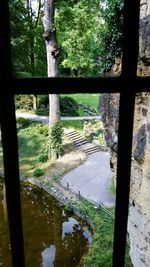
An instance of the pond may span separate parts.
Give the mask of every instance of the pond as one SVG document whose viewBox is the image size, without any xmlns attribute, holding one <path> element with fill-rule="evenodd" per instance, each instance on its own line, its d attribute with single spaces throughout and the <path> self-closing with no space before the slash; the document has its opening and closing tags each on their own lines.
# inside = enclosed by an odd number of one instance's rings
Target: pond
<svg viewBox="0 0 150 267">
<path fill-rule="evenodd" d="M 24 241 L 25 249 L 26 267 L 72 267 L 83 266 L 83 257 L 88 251 L 89 244 L 92 239 L 91 233 L 87 225 L 77 217 L 67 214 L 66 212 L 53 197 L 36 187 L 29 184 L 24 184 L 21 188 L 22 214 L 23 220 Z M 6 207 L 4 194 L 4 184 L 0 183 L 0 188 L 0 258 L 0 266 L 11 267 L 10 244 L 8 231 Z"/>
</svg>

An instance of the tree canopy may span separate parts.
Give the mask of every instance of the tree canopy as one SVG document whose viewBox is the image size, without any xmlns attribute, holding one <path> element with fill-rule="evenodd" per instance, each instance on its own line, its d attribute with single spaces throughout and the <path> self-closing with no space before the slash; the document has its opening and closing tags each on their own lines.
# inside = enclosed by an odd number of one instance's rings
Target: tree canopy
<svg viewBox="0 0 150 267">
<path fill-rule="evenodd" d="M 123 0 L 57 0 L 55 3 L 55 19 L 54 26 L 57 31 L 57 37 L 61 50 L 59 61 L 59 72 L 61 76 L 97 76 L 102 74 L 104 70 L 108 70 L 111 66 L 113 64 L 116 53 L 121 53 L 122 49 L 122 35 L 123 13 Z M 12 57 L 13 57 L 14 71 L 15 75 L 36 76 L 46 76 L 46 56 L 45 45 L 43 35 L 43 26 L 42 22 L 43 12 L 43 6 L 44 0 L 36 0 L 40 5 L 39 14 L 32 6 L 34 0 L 10 0 L 10 11 L 11 33 Z"/>
<path fill-rule="evenodd" d="M 42 4 L 37 15 L 32 7 L 32 0 L 10 0 L 9 4 L 10 8 L 10 16 L 11 34 L 11 38 L 12 58 L 14 75 L 21 76 L 29 76 L 46 75 L 46 59 L 45 46 L 44 42 L 42 38 L 43 30 L 43 26 L 41 21 L 42 11 Z M 40 6 L 40 1 L 39 4 Z"/>
<path fill-rule="evenodd" d="M 101 9 L 101 13 L 104 20 L 104 24 L 101 33 L 101 45 L 99 50 L 99 54 L 100 64 L 99 66 L 101 70 L 101 72 L 110 70 L 114 62 L 116 54 L 117 55 L 121 55 L 122 51 L 123 33 L 123 10 L 124 4 L 123 6 L 124 1 L 122 0 L 105 0 L 107 1 L 102 1 L 106 4 L 103 6 L 102 4 Z"/>
</svg>

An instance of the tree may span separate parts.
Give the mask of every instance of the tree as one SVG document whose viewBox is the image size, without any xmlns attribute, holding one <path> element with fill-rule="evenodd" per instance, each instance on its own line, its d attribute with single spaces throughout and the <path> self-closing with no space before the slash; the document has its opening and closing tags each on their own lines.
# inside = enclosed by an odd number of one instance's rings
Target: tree
<svg viewBox="0 0 150 267">
<path fill-rule="evenodd" d="M 42 13 L 41 14 L 42 8 L 41 0 L 37 0 L 37 7 L 35 11 L 32 0 L 10 0 L 10 9 L 11 35 L 11 39 L 13 63 L 13 71 L 15 76 L 26 77 L 36 76 L 38 75 L 45 76 L 46 72 L 46 57 L 44 51 L 45 48 L 43 42 L 42 38 L 40 37 L 42 34 L 43 28 L 40 21 Z M 33 94 L 33 109 L 36 110 L 37 108 L 37 96 Z"/>
<path fill-rule="evenodd" d="M 13 65 L 13 71 L 15 76 L 27 77 L 34 76 L 46 76 L 46 57 L 44 52 L 45 48 L 43 41 L 41 37 L 43 30 L 41 23 L 42 12 L 42 8 L 41 0 L 38 0 L 38 7 L 36 13 L 32 5 L 36 1 L 28 0 L 10 0 L 9 2 L 10 12 L 11 34 L 12 59 Z"/>
<path fill-rule="evenodd" d="M 45 0 L 44 11 L 43 23 L 44 27 L 44 32 L 43 37 L 44 35 L 46 45 L 47 63 L 47 71 L 48 77 L 57 77 L 58 75 L 58 62 L 59 48 L 57 44 L 56 34 L 56 30 L 54 22 L 54 17 L 55 11 L 54 4 L 54 0 Z M 60 118 L 59 99 L 59 95 L 55 94 L 51 94 L 50 96 L 49 94 L 49 134 L 50 142 L 49 155 L 54 158 L 58 157 L 61 151 L 61 149 L 56 149 L 60 146 L 57 146 L 57 142 L 55 142 L 55 137 L 56 133 L 55 128 L 60 133 L 60 137 L 61 137 L 62 134 L 61 127 L 60 123 L 59 122 Z M 60 125 L 60 127 L 57 127 L 57 124 Z M 60 141 L 61 142 L 61 138 L 60 138 L 59 137 Z"/>
<path fill-rule="evenodd" d="M 70 70 L 69 75 L 74 76 L 95 76 L 99 74 L 97 63 L 97 52 L 99 48 L 100 44 L 99 39 L 99 35 L 102 26 L 100 22 L 101 10 L 100 12 L 99 0 L 92 1 L 90 0 L 84 0 L 74 1 L 76 0 L 68 1 L 61 1 L 57 0 L 56 17 L 56 23 L 58 34 L 58 40 L 61 45 L 61 52 L 62 50 L 60 66 L 61 66 L 61 71 Z"/>
<path fill-rule="evenodd" d="M 102 74 L 105 71 L 109 71 L 114 63 L 115 63 L 115 56 L 120 56 L 122 52 L 123 32 L 123 13 L 124 1 L 122 0 L 105 0 L 104 3 L 106 4 L 101 6 L 101 14 L 104 22 L 100 36 L 101 41 L 101 45 L 99 51 L 99 66 Z"/>
</svg>

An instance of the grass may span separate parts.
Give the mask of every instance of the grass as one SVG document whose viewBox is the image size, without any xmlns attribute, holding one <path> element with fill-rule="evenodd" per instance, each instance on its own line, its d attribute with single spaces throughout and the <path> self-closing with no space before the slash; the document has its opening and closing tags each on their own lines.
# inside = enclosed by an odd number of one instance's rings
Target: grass
<svg viewBox="0 0 150 267">
<path fill-rule="evenodd" d="M 110 215 L 106 213 L 107 212 L 103 209 L 98 208 L 86 200 L 82 199 L 81 200 L 78 207 L 80 211 L 84 213 L 90 219 L 94 225 L 94 229 L 93 242 L 92 246 L 90 246 L 88 255 L 84 257 L 85 265 L 85 266 L 98 267 L 108 267 L 112 266 L 112 258 L 113 246 L 114 224 L 114 219 L 110 217 Z M 127 248 L 126 258 L 126 262 L 125 266 L 128 267 L 132 267 L 128 251 L 128 249 Z M 113 216 L 114 214 L 114 209 L 110 209 L 112 210 L 107 210 L 112 213 Z"/>
<path fill-rule="evenodd" d="M 64 135 L 63 139 L 64 151 L 64 155 L 60 158 L 56 160 L 48 160 L 45 162 L 41 162 L 40 157 L 47 154 L 48 134 L 48 126 L 38 122 L 29 121 L 19 117 L 17 124 L 18 139 L 19 155 L 19 164 L 20 172 L 21 176 L 34 177 L 34 171 L 39 169 L 43 171 L 44 174 L 54 179 L 54 180 L 58 180 L 58 176 L 60 176 L 64 174 L 68 171 L 76 167 L 85 161 L 86 156 L 82 152 L 77 150 L 68 139 Z M 3 156 L 1 142 L 0 145 L 0 173 L 3 173 Z"/>
<path fill-rule="evenodd" d="M 116 196 L 116 186 L 114 180 L 114 178 L 112 178 L 112 180 L 110 188 L 110 192 L 111 192 L 113 196 Z"/>
<path fill-rule="evenodd" d="M 86 266 L 103 267 L 110 267 L 112 264 L 113 239 L 114 225 L 114 220 L 103 210 L 96 207 L 94 207 L 94 205 L 89 202 L 85 200 L 81 200 L 79 204 L 79 210 L 84 213 L 85 213 L 87 217 L 89 217 L 94 225 L 95 229 L 94 227 L 93 243 L 89 250 L 89 252 L 87 256 L 85 256 L 85 262 Z"/>
<path fill-rule="evenodd" d="M 82 130 L 82 121 L 78 121 L 72 120 L 73 121 L 69 120 L 64 120 L 66 121 L 62 121 L 63 127 L 67 128 L 71 128 L 77 130 Z"/>
<path fill-rule="evenodd" d="M 21 129 L 20 130 L 18 126 L 18 135 L 19 155 L 20 171 L 22 175 L 32 176 L 35 168 L 41 168 L 46 169 L 48 164 L 47 162 L 45 163 L 40 163 L 38 159 L 39 155 L 44 154 L 47 149 L 48 136 L 45 135 L 47 134 L 43 134 L 41 130 L 41 124 L 35 122 L 31 122 L 30 126 Z M 42 127 L 46 127 L 45 125 Z"/>
<path fill-rule="evenodd" d="M 66 94 L 61 96 L 68 96 L 73 98 L 78 102 L 76 103 L 83 104 L 87 104 L 95 108 L 97 109 L 95 110 L 98 110 L 99 98 L 99 94 Z"/>
</svg>

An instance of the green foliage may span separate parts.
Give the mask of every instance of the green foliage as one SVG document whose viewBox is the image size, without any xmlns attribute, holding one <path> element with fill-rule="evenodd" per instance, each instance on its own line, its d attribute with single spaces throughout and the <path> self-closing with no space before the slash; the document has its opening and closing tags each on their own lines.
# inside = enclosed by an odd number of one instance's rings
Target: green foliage
<svg viewBox="0 0 150 267">
<path fill-rule="evenodd" d="M 61 64 L 61 72 L 64 69 L 69 69 L 71 73 L 70 74 L 74 76 L 86 76 L 97 75 L 99 71 L 96 66 L 96 58 L 97 40 L 101 26 L 98 22 L 100 14 L 99 1 L 90 1 L 84 0 L 76 1 L 57 1 L 56 25 L 58 36 L 58 40 L 62 47 Z"/>
<path fill-rule="evenodd" d="M 104 130 L 102 121 L 96 121 L 92 120 L 94 121 L 85 121 L 83 127 L 83 133 L 85 137 L 94 143 L 98 145 L 101 145 L 101 149 L 103 146 L 103 149 L 107 149 L 107 145 L 105 139 Z"/>
<path fill-rule="evenodd" d="M 23 119 L 23 123 L 25 122 L 24 126 L 23 127 L 19 127 L 19 123 L 17 121 L 18 137 L 19 157 L 20 169 L 21 175 L 32 176 L 33 174 L 33 170 L 42 166 L 44 168 L 43 164 L 39 163 L 38 156 L 42 154 L 46 154 L 47 149 L 48 137 L 43 134 L 39 133 L 39 125 L 41 125 L 41 123 L 33 122 L 29 121 L 30 125 L 26 127 L 25 126 L 25 125 L 27 121 Z"/>
<path fill-rule="evenodd" d="M 76 101 L 72 98 L 67 96 L 63 97 L 60 97 L 60 110 L 61 116 L 77 116 L 79 115 L 78 110 L 78 105 Z"/>
<path fill-rule="evenodd" d="M 38 161 L 43 163 L 46 162 L 47 162 L 48 158 L 48 156 L 45 152 L 44 154 L 42 154 L 38 157 Z"/>
<path fill-rule="evenodd" d="M 49 110 L 47 109 L 38 109 L 34 112 L 38 115 L 47 116 L 49 115 Z"/>
<path fill-rule="evenodd" d="M 31 121 L 27 119 L 23 118 L 19 117 L 21 118 L 17 118 L 17 126 L 18 130 L 26 128 L 33 123 L 31 122 L 33 121 Z"/>
<path fill-rule="evenodd" d="M 97 110 L 93 107 L 87 104 L 79 104 L 80 110 L 81 113 L 82 111 L 82 116 L 97 116 L 98 114 Z"/>
<path fill-rule="evenodd" d="M 75 204 L 71 201 L 70 201 L 65 205 L 64 209 L 66 212 L 71 213 L 73 212 L 73 204 Z"/>
<path fill-rule="evenodd" d="M 116 196 L 116 186 L 114 181 L 114 177 L 113 176 L 110 188 L 110 192 L 111 192 L 113 196 Z"/>
<path fill-rule="evenodd" d="M 33 174 L 35 177 L 39 177 L 43 175 L 44 175 L 44 170 L 40 168 L 36 168 L 33 173 Z"/>
<path fill-rule="evenodd" d="M 22 77 L 22 76 L 26 77 L 38 75 L 46 75 L 46 60 L 45 45 L 42 37 L 43 31 L 43 26 L 41 22 L 42 12 L 42 5 L 39 11 L 39 16 L 33 11 L 32 6 L 32 0 L 31 5 L 27 5 L 27 0 L 9 0 L 10 15 L 11 37 L 12 58 L 13 68 L 14 75 L 17 76 Z"/>
<path fill-rule="evenodd" d="M 41 134 L 46 136 L 50 135 L 49 134 L 48 126 L 43 124 L 39 124 L 38 126 L 38 130 L 39 134 Z"/>
<path fill-rule="evenodd" d="M 82 121 L 76 120 L 66 120 L 62 121 L 62 123 L 63 127 L 67 128 L 71 128 L 77 130 L 82 130 L 83 125 Z"/>
<path fill-rule="evenodd" d="M 85 200 L 81 200 L 79 204 L 79 207 L 80 211 L 84 213 L 91 220 L 94 225 L 93 245 L 91 246 L 90 246 L 88 255 L 85 258 L 85 262 L 88 266 L 101 267 L 105 266 L 106 267 L 110 267 L 112 264 L 113 239 L 114 227 L 114 220 L 102 209 L 96 207 L 92 204 Z"/>
<path fill-rule="evenodd" d="M 54 157 L 52 156 L 55 155 L 58 157 L 62 154 L 63 150 L 62 138 L 63 134 L 63 129 L 61 121 L 56 121 L 58 122 L 55 122 L 52 126 L 50 130 L 50 137 L 49 135 L 50 141 L 49 139 L 50 145 L 50 157 Z"/>
<path fill-rule="evenodd" d="M 60 175 L 56 174 L 55 174 L 52 179 L 56 182 L 59 182 L 60 180 Z"/>
<path fill-rule="evenodd" d="M 28 111 L 33 109 L 33 96 L 31 95 L 16 95 L 15 98 L 15 105 L 16 109 L 23 109 Z"/>
<path fill-rule="evenodd" d="M 49 96 L 47 95 L 38 95 L 37 98 L 37 105 L 39 109 L 45 108 L 44 109 L 48 107 L 49 105 Z"/>
<path fill-rule="evenodd" d="M 122 0 L 106 0 L 105 3 L 105 9 L 102 5 L 101 9 L 101 13 L 104 21 L 104 24 L 100 35 L 101 37 L 101 45 L 99 51 L 99 60 L 101 72 L 105 71 L 109 71 L 112 66 L 114 62 L 116 54 L 117 55 L 121 55 L 122 50 L 123 34 L 123 10 L 124 4 L 123 6 L 124 1 Z"/>
<path fill-rule="evenodd" d="M 99 94 L 71 94 L 67 95 L 67 94 L 63 96 L 68 96 L 74 99 L 78 104 L 78 105 L 83 104 L 89 105 L 90 106 L 96 109 L 97 110 L 98 110 L 99 96 Z"/>
<path fill-rule="evenodd" d="M 96 76 L 101 74 L 104 70 L 108 70 L 113 64 L 116 53 L 121 53 L 122 47 L 122 35 L 123 13 L 123 0 L 94 0 L 96 1 L 82 0 L 77 1 L 75 0 L 58 0 L 55 4 L 55 25 L 57 29 L 57 35 L 58 41 L 61 46 L 61 56 L 59 60 L 59 67 L 60 75 L 85 76 Z M 46 75 L 46 59 L 45 44 L 42 37 L 43 33 L 42 15 L 43 9 L 43 5 L 40 6 L 39 15 L 32 8 L 32 0 L 31 2 L 31 6 L 27 4 L 25 0 L 9 0 L 10 12 L 11 36 L 12 58 L 14 74 L 23 77 Z"/>
</svg>

